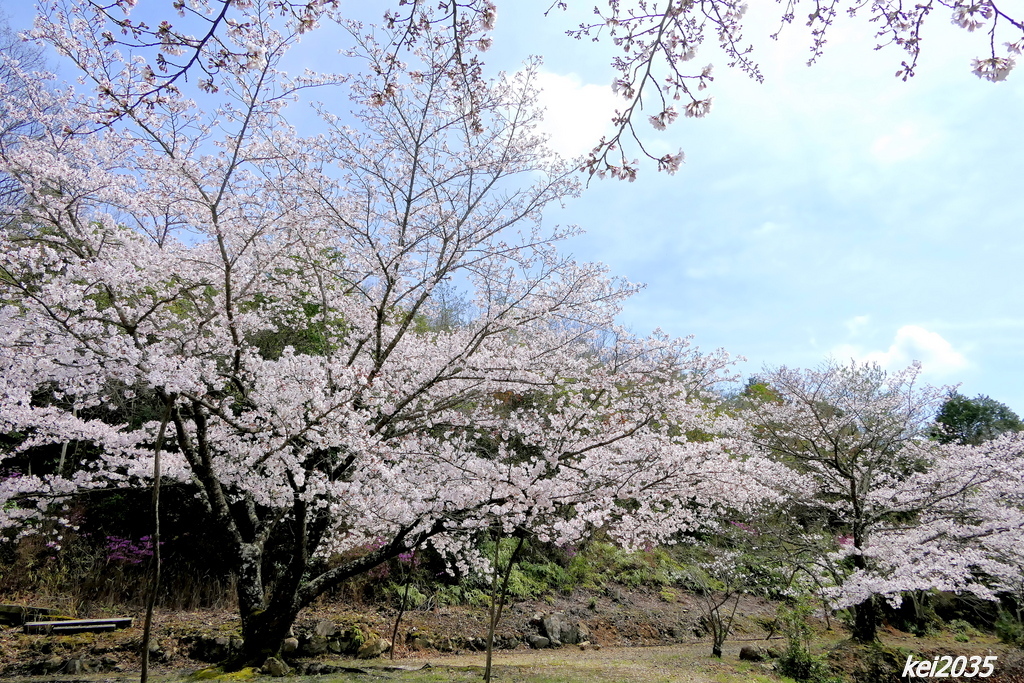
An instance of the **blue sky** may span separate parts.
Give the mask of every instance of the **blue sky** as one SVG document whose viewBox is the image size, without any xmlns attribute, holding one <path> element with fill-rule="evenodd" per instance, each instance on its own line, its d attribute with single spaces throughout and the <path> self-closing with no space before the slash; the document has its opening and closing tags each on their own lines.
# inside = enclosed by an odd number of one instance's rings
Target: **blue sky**
<svg viewBox="0 0 1024 683">
<path fill-rule="evenodd" d="M 725 57 L 713 47 L 697 55 L 695 64 L 715 63 L 714 106 L 707 119 L 681 119 L 662 133 L 640 124 L 659 153 L 686 150 L 687 164 L 673 177 L 647 169 L 635 183 L 596 179 L 582 197 L 547 215 L 547 220 L 581 225 L 587 232 L 565 246 L 579 259 L 605 262 L 614 274 L 648 286 L 626 305 L 620 321 L 638 334 L 661 328 L 674 335 L 695 335 L 695 343 L 708 350 L 719 347 L 748 358 L 739 371 L 754 374 L 764 365 L 814 366 L 829 358 L 875 360 L 894 370 L 921 359 L 930 384 L 961 384 L 961 394 L 988 394 L 1024 415 L 1024 389 L 1019 378 L 1024 359 L 1024 283 L 1020 265 L 1024 260 L 1024 145 L 1024 65 L 1001 84 L 982 81 L 970 72 L 970 60 L 984 51 L 986 36 L 965 33 L 937 14 L 926 31 L 918 74 L 906 84 L 893 76 L 904 56 L 894 47 L 876 53 L 870 27 L 865 21 L 839 22 L 818 65 L 806 68 L 809 40 L 800 26 L 791 26 L 777 43 L 766 38 L 777 26 L 775 3 L 752 3 L 748 39 L 755 44 L 766 80 L 762 86 L 724 67 Z M 500 1 L 494 48 L 485 55 L 492 68 L 514 70 L 531 54 L 543 55 L 545 96 L 553 147 L 570 156 L 585 152 L 603 132 L 616 101 L 611 92 L 610 47 L 566 38 L 563 31 L 589 16 L 582 4 L 578 14 L 542 16 L 550 2 Z M 29 20 L 27 8 L 5 6 L 17 29 Z M 310 48 L 331 42 L 310 36 Z"/>
<path fill-rule="evenodd" d="M 648 284 L 624 309 L 621 321 L 639 333 L 660 327 L 674 335 L 692 335 L 702 348 L 722 347 L 749 360 L 740 369 L 753 374 L 765 365 L 815 366 L 827 358 L 874 360 L 894 370 L 920 359 L 926 381 L 938 385 L 962 383 L 961 394 L 985 393 L 1024 414 L 1022 281 L 1024 205 L 1024 67 L 1001 84 L 979 80 L 970 70 L 970 60 L 984 51 L 986 36 L 966 33 L 937 14 L 926 31 L 918 75 L 906 83 L 893 76 L 905 55 L 893 47 L 876 53 L 869 25 L 862 21 L 838 23 L 822 60 L 807 68 L 809 40 L 800 26 L 791 26 L 776 44 L 766 38 L 778 26 L 775 3 L 753 3 L 749 39 L 755 43 L 766 80 L 762 86 L 724 67 L 725 57 L 713 49 L 697 55 L 695 64 L 716 63 L 713 110 L 706 119 L 681 119 L 662 134 L 644 126 L 665 153 L 685 149 L 688 163 L 673 177 L 649 169 L 635 184 L 595 180 L 583 197 L 549 218 L 581 225 L 588 233 L 570 244 L 578 258 L 606 262 L 613 273 Z M 556 15 L 545 20 L 534 3 L 500 4 L 494 62 L 515 61 L 531 50 L 544 54 L 551 133 L 567 154 L 585 151 L 608 117 L 600 110 L 614 107 L 607 50 L 559 35 L 569 23 Z"/>
</svg>

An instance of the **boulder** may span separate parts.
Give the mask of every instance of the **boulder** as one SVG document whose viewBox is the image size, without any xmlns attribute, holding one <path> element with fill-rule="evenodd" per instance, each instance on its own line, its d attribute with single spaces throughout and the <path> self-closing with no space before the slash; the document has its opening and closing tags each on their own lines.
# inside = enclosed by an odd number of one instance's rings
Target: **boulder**
<svg viewBox="0 0 1024 683">
<path fill-rule="evenodd" d="M 284 654 L 291 654 L 296 652 L 299 646 L 299 642 L 297 638 L 293 637 L 287 637 L 282 642 L 281 652 Z"/>
<path fill-rule="evenodd" d="M 359 648 L 357 654 L 357 658 L 362 659 L 371 659 L 379 657 L 391 647 L 391 643 L 387 640 L 375 634 L 371 634 Z"/>
<path fill-rule="evenodd" d="M 766 658 L 765 652 L 758 645 L 748 645 L 741 648 L 739 655 L 740 660 L 759 662 L 762 661 Z"/>
<path fill-rule="evenodd" d="M 576 644 L 584 640 L 588 640 L 590 635 L 589 630 L 583 622 L 570 621 L 563 612 L 553 612 L 543 617 L 542 622 L 543 633 L 551 642 L 551 647 L 557 647 L 563 644 Z"/>
<path fill-rule="evenodd" d="M 282 677 L 286 675 L 290 672 L 290 667 L 281 660 L 275 657 L 268 657 L 261 668 L 263 673 L 272 677 Z"/>
<path fill-rule="evenodd" d="M 325 654 L 328 650 L 328 641 L 325 637 L 317 635 L 312 635 L 307 641 L 303 643 L 302 652 L 304 655 L 311 656 L 315 656 Z"/>
<path fill-rule="evenodd" d="M 542 649 L 547 647 L 551 644 L 548 638 L 536 634 L 527 635 L 526 641 L 533 649 Z"/>
<path fill-rule="evenodd" d="M 338 631 L 337 626 L 332 622 L 325 620 L 321 620 L 316 623 L 313 630 L 314 634 L 328 639 L 336 635 Z"/>
</svg>

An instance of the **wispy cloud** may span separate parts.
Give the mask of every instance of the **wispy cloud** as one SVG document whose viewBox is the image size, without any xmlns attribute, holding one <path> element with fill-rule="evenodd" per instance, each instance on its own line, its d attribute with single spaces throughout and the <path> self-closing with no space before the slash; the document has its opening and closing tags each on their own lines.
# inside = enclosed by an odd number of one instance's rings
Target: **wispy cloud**
<svg viewBox="0 0 1024 683">
<path fill-rule="evenodd" d="M 931 375 L 940 376 L 947 376 L 963 371 L 971 365 L 967 358 L 954 348 L 952 344 L 936 332 L 930 331 L 918 325 L 904 325 L 898 329 L 891 345 L 885 350 L 867 350 L 851 344 L 844 344 L 833 349 L 832 355 L 838 359 L 852 359 L 863 362 L 874 362 L 887 369 L 896 369 L 905 367 L 915 360 L 921 362 L 923 371 Z M 857 316 L 856 321 L 867 316 Z"/>
</svg>

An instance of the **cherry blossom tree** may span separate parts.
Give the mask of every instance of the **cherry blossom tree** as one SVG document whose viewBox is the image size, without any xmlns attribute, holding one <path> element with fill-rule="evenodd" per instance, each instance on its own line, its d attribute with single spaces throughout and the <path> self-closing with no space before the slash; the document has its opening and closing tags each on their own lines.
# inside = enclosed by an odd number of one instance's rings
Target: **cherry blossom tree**
<svg viewBox="0 0 1024 683">
<path fill-rule="evenodd" d="M 27 86 L 22 75 L 45 68 L 42 52 L 38 47 L 22 41 L 6 24 L 6 17 L 0 14 L 0 47 L 0 147 L 11 144 L 16 133 L 23 133 L 33 128 L 34 122 L 15 117 L 5 104 L 14 99 L 16 93 L 26 93 Z M 4 174 L 0 179 L 0 207 L 4 207 L 4 213 L 10 213 L 14 207 L 18 206 L 22 199 L 17 182 Z"/>
<path fill-rule="evenodd" d="M 703 117 L 711 110 L 712 98 L 706 90 L 713 80 L 713 65 L 692 66 L 706 42 L 718 42 L 730 67 L 737 68 L 758 81 L 763 80 L 753 43 L 744 35 L 747 3 L 742 0 L 610 0 L 593 5 L 593 19 L 567 31 L 572 38 L 611 42 L 620 52 L 612 59 L 613 89 L 624 98 L 623 108 L 613 115 L 614 133 L 598 141 L 583 163 L 589 173 L 633 180 L 640 166 L 631 149 L 655 162 L 658 169 L 673 174 L 684 160 L 682 151 L 660 155 L 651 152 L 648 125 L 660 131 L 679 117 Z M 228 35 L 246 22 L 249 3 L 236 0 L 173 0 L 159 24 L 132 17 L 135 0 L 85 0 L 44 16 L 44 21 L 54 21 L 62 13 L 87 11 L 102 17 L 104 44 L 151 50 L 152 60 L 146 77 L 123 95 L 128 106 L 140 106 L 179 86 L 190 72 L 198 74 L 201 87 L 214 88 L 214 76 L 230 64 L 249 63 L 258 57 L 257 43 L 235 43 Z M 810 64 L 823 54 L 832 26 L 845 20 L 861 22 L 876 37 L 878 49 L 892 44 L 906 53 L 895 74 L 904 80 L 915 75 L 927 28 L 938 16 L 977 36 L 981 53 L 970 65 L 976 76 L 993 82 L 1007 79 L 1024 45 L 1024 18 L 1002 1 L 933 0 L 911 3 L 889 0 L 856 1 L 788 0 L 780 2 L 779 27 L 773 39 L 789 24 L 799 21 L 811 29 Z M 397 31 L 389 49 L 395 58 L 425 37 L 446 43 L 454 50 L 462 77 L 470 82 L 481 77 L 479 49 L 488 47 L 498 7 L 493 0 L 401 0 L 385 11 L 384 21 Z M 336 0 L 275 0 L 268 8 L 306 30 L 313 30 L 324 17 L 343 11 Z M 591 5 L 567 0 L 551 0 L 545 13 L 557 19 L 560 10 Z M 387 73 L 398 73 L 397 61 L 390 62 Z"/>
<path fill-rule="evenodd" d="M 162 476 L 193 488 L 208 512 L 202 523 L 232 551 L 245 647 L 238 665 L 275 653 L 300 609 L 337 584 L 429 541 L 463 565 L 473 560 L 466 539 L 493 527 L 564 543 L 600 526 L 628 545 L 666 540 L 724 502 L 738 509 L 772 492 L 758 483 L 772 470 L 732 439 L 686 438 L 725 431 L 708 390 L 730 369 L 725 353 L 702 355 L 685 340 L 630 336 L 613 326 L 619 303 L 636 288 L 558 253 L 556 243 L 575 229 L 542 226 L 541 211 L 578 190 L 572 166 L 549 155 L 538 133 L 531 68 L 491 81 L 465 79 L 466 45 L 433 38 L 427 25 L 401 65 L 390 48 L 398 35 L 346 24 L 355 46 L 345 75 L 286 75 L 279 65 L 308 25 L 303 14 L 281 18 L 278 3 L 256 1 L 217 38 L 246 59 L 223 59 L 194 100 L 168 87 L 146 96 L 155 76 L 145 60 L 119 53 L 109 39 L 103 13 L 55 13 L 36 30 L 75 64 L 93 92 L 39 86 L 9 105 L 38 120 L 44 135 L 24 136 L 2 150 L 0 170 L 16 180 L 28 200 L 0 237 L 0 433 L 22 435 L 0 456 L 0 527 L 23 533 L 79 491 L 147 485 L 162 435 Z M 70 443 L 84 444 L 76 467 L 30 475 L 18 467 L 17 455 Z M 304 137 L 289 124 L 295 100 L 316 89 L 319 127 Z M 452 286 L 466 293 L 461 324 L 432 324 Z M 342 89 L 352 111 L 336 104 Z"/>
<path fill-rule="evenodd" d="M 938 444 L 925 438 L 929 422 L 944 396 L 944 390 L 918 385 L 919 365 L 890 374 L 873 365 L 830 363 L 817 370 L 773 369 L 759 378 L 770 390 L 748 404 L 751 442 L 798 472 L 799 482 L 788 493 L 804 533 L 832 535 L 832 550 L 804 560 L 838 606 L 854 609 L 854 638 L 868 643 L 876 637 L 878 597 L 898 603 L 902 592 L 931 589 L 968 592 L 990 599 L 1013 584 L 1022 567 L 1009 548 L 1018 547 L 1024 527 L 1021 506 L 1024 482 L 1019 466 L 1024 440 L 1009 437 L 977 447 Z"/>
</svg>

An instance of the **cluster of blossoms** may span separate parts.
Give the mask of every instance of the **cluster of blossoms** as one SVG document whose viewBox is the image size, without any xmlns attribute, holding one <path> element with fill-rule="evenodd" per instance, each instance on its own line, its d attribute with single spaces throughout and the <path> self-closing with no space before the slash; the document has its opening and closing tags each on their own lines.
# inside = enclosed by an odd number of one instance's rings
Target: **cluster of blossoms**
<svg viewBox="0 0 1024 683">
<path fill-rule="evenodd" d="M 490 2 L 443 3 L 458 35 L 451 40 L 422 7 L 377 35 L 346 20 L 336 2 L 209 1 L 195 6 L 215 23 L 217 7 L 234 12 L 227 33 L 193 43 L 165 26 L 159 59 L 123 58 L 111 44 L 114 34 L 147 36 L 140 23 L 110 25 L 111 5 L 54 3 L 35 31 L 75 64 L 94 93 L 50 89 L 34 77 L 20 97 L 2 99 L 0 115 L 35 122 L 44 134 L 14 130 L 0 146 L 0 173 L 16 181 L 23 199 L 0 222 L 0 433 L 27 435 L 0 456 L 3 468 L 27 450 L 86 444 L 91 455 L 73 471 L 0 480 L 0 528 L 21 527 L 52 512 L 55 502 L 91 489 L 143 486 L 151 481 L 161 423 L 143 416 L 164 415 L 163 476 L 193 488 L 235 561 L 243 634 L 253 657 L 279 643 L 299 611 L 337 584 L 431 543 L 463 573 L 488 563 L 471 551 L 482 533 L 529 531 L 542 541 L 566 546 L 601 528 L 625 546 L 642 547 L 672 540 L 721 516 L 812 492 L 852 528 L 853 563 L 873 594 L 901 585 L 873 549 L 913 537 L 910 529 L 883 530 L 885 508 L 925 521 L 937 554 L 946 540 L 973 541 L 988 572 L 1010 565 L 1018 526 L 1008 507 L 986 504 L 998 492 L 987 470 L 951 469 L 955 454 L 919 453 L 965 486 L 942 499 L 962 498 L 990 526 L 974 540 L 935 508 L 913 508 L 939 480 L 907 476 L 896 457 L 927 406 L 899 374 L 882 390 L 852 370 L 805 378 L 779 371 L 772 382 L 790 395 L 747 421 L 719 409 L 713 388 L 733 375 L 725 352 L 702 353 L 686 339 L 631 335 L 614 324 L 621 302 L 638 289 L 595 264 L 577 263 L 556 248 L 576 230 L 544 226 L 542 213 L 581 189 L 574 165 L 550 155 L 539 133 L 533 67 L 486 82 L 474 59 L 495 19 Z M 740 42 L 740 2 L 674 3 L 665 15 L 641 16 L 614 0 L 603 23 L 630 55 L 617 65 L 628 108 L 616 116 L 621 135 L 601 143 L 585 166 L 592 172 L 633 181 L 638 162 L 609 163 L 648 83 L 644 61 L 661 54 L 671 66 L 656 128 L 679 116 L 666 100 L 690 97 L 685 116 L 704 116 L 712 102 L 692 95 L 710 80 L 710 69 L 683 73 L 708 24 L 739 67 L 758 75 Z M 279 68 L 288 50 L 320 20 L 348 30 L 360 70 L 342 76 L 311 73 L 291 78 Z M 793 450 L 803 469 L 788 466 L 777 456 L 794 442 L 767 436 L 818 430 L 832 429 L 854 461 L 839 492 L 825 458 Z M 355 113 L 342 116 L 321 103 L 318 132 L 304 137 L 285 119 L 286 105 L 313 87 L 345 93 Z M 193 48 L 209 68 L 196 102 L 159 81 L 168 57 Z M 802 386 L 852 383 L 828 415 Z M 118 561 L 132 562 L 148 552 L 145 543 L 118 539 Z M 659 168 L 674 173 L 683 161 L 682 153 L 658 157 Z M 457 324 L 444 294 L 460 288 Z M 1013 64 L 987 61 L 981 71 L 997 75 Z M 347 553 L 347 561 L 321 571 L 323 558 Z M 843 500 L 851 475 L 858 500 Z"/>
<path fill-rule="evenodd" d="M 140 565 L 152 557 L 154 553 L 154 545 L 151 536 L 142 536 L 137 541 L 127 538 L 115 536 L 107 536 L 104 547 L 107 561 L 129 565 Z"/>
</svg>

